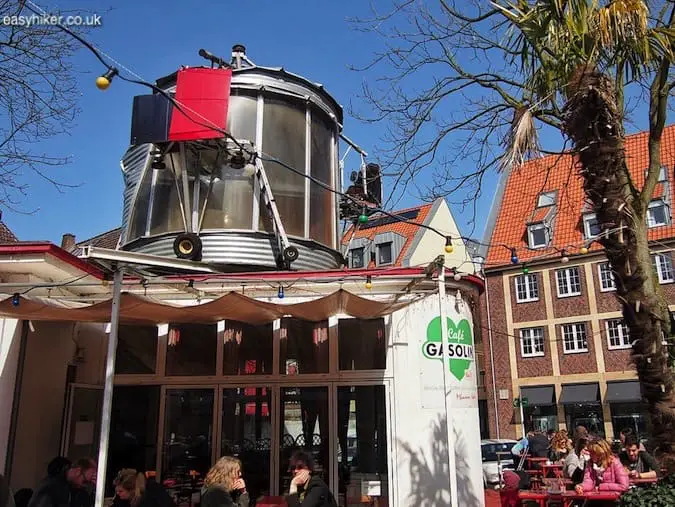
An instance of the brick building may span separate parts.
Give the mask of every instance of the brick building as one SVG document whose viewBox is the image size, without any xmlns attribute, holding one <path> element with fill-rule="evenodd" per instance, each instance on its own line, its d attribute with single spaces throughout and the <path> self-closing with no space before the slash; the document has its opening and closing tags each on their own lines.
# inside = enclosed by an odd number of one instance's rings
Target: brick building
<svg viewBox="0 0 675 507">
<path fill-rule="evenodd" d="M 613 276 L 601 246 L 592 240 L 600 233 L 596 219 L 583 195 L 582 182 L 575 169 L 573 157 L 565 155 L 535 159 L 502 176 L 486 229 L 485 242 L 491 244 L 485 255 L 486 289 L 481 301 L 490 435 L 505 438 L 518 436 L 529 429 L 568 428 L 581 424 L 610 439 L 626 426 L 641 432 L 647 431 L 639 386 L 630 358 L 631 341 L 614 292 Z M 675 275 L 671 253 L 675 246 L 675 228 L 671 217 L 675 160 L 675 125 L 664 131 L 661 153 L 663 168 L 648 214 L 649 236 L 655 270 L 669 303 L 675 303 Z M 643 185 L 648 161 L 647 132 L 628 136 L 626 143 L 627 162 L 636 186 Z"/>
</svg>

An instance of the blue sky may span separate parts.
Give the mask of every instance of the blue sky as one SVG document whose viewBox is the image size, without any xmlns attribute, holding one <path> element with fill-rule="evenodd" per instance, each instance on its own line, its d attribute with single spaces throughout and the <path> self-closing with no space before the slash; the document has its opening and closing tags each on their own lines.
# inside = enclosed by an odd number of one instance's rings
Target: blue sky
<svg viewBox="0 0 675 507">
<path fill-rule="evenodd" d="M 89 30 L 87 38 L 121 63 L 149 81 L 175 71 L 179 65 L 202 65 L 197 53 L 201 47 L 227 57 L 234 43 L 245 43 L 249 57 L 259 65 L 280 66 L 323 84 L 345 108 L 351 101 L 360 108 L 357 97 L 364 75 L 347 69 L 348 65 L 365 63 L 381 42 L 375 36 L 354 31 L 346 18 L 368 14 L 368 2 L 358 0 L 313 2 L 294 0 L 279 2 L 260 0 L 241 2 L 167 2 L 156 0 L 111 3 L 103 1 L 60 0 L 48 3 L 37 0 L 37 4 L 49 11 L 70 10 L 101 14 L 103 26 Z M 87 51 L 83 50 L 76 56 L 76 63 L 82 74 L 78 76 L 81 92 L 81 113 L 77 119 L 77 125 L 69 134 L 41 144 L 40 150 L 73 156 L 72 163 L 51 173 L 61 181 L 79 186 L 61 193 L 37 177 L 31 177 L 29 193 L 21 207 L 32 214 L 24 214 L 3 209 L 3 219 L 21 240 L 49 240 L 58 244 L 63 233 L 70 232 L 83 239 L 118 226 L 121 219 L 122 180 L 119 161 L 128 145 L 132 97 L 148 90 L 117 80 L 103 93 L 94 86 L 94 78 L 102 72 L 101 64 Z M 346 115 L 344 132 L 370 152 L 384 131 L 385 125 L 366 125 Z M 349 157 L 346 172 L 358 166 L 358 159 Z M 399 207 L 417 203 L 413 197 L 409 196 L 399 203 Z"/>
<path fill-rule="evenodd" d="M 268 0 L 167 2 L 159 0 L 112 2 L 96 0 L 53 0 L 49 3 L 35 0 L 36 4 L 51 12 L 60 10 L 101 14 L 102 26 L 90 30 L 86 37 L 115 59 L 149 82 L 174 71 L 181 65 L 201 65 L 205 62 L 196 54 L 200 47 L 227 58 L 234 43 L 244 44 L 251 59 L 259 65 L 284 68 L 320 83 L 345 107 L 351 103 L 358 109 L 367 108 L 357 96 L 367 75 L 349 70 L 347 66 L 365 64 L 383 42 L 375 35 L 355 31 L 346 18 L 368 16 L 367 0 L 319 1 L 285 0 L 281 2 Z M 80 186 L 60 193 L 47 182 L 31 176 L 29 194 L 22 203 L 22 210 L 35 212 L 26 214 L 3 209 L 3 219 L 21 240 L 49 240 L 58 244 L 63 233 L 73 233 L 81 240 L 119 226 L 121 219 L 122 183 L 119 161 L 128 146 L 132 96 L 147 93 L 147 89 L 117 80 L 103 93 L 94 86 L 94 80 L 104 69 L 91 53 L 83 49 L 76 57 L 81 94 L 80 105 L 82 109 L 75 128 L 68 134 L 41 144 L 40 151 L 73 157 L 72 163 L 50 174 L 63 182 Z M 363 124 L 345 113 L 345 133 L 371 153 L 386 130 L 387 124 Z M 473 236 L 481 236 L 498 177 L 493 174 L 484 181 Z M 460 229 L 466 234 L 470 211 L 453 210 Z M 346 174 L 358 167 L 359 159 L 347 158 Z M 418 203 L 409 195 L 398 203 L 399 208 Z M 382 5 L 391 5 L 391 1 L 379 0 Z"/>
</svg>

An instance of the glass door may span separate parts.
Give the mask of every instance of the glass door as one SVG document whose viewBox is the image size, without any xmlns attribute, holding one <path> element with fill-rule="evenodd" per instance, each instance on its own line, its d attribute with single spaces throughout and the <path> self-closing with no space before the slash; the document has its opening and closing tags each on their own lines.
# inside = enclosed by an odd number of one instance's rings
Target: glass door
<svg viewBox="0 0 675 507">
<path fill-rule="evenodd" d="M 231 388 L 223 388 L 222 395 L 222 415 L 220 456 L 234 456 L 242 461 L 242 472 L 253 506 L 258 498 L 270 495 L 270 464 L 272 457 L 273 442 L 271 410 L 272 403 L 271 396 L 271 391 L 269 387 L 241 387 Z"/>
<path fill-rule="evenodd" d="M 186 495 L 188 491 L 199 491 L 198 482 L 205 477 L 212 464 L 212 443 L 214 435 L 214 388 L 166 388 L 165 393 L 165 401 L 162 464 L 162 480 L 172 494 Z"/>
<path fill-rule="evenodd" d="M 330 475 L 331 465 L 329 457 L 330 448 L 329 425 L 330 418 L 329 413 L 328 386 L 320 387 L 282 387 L 280 392 L 279 431 L 279 484 L 280 494 L 284 494 L 289 490 L 291 477 L 288 467 L 289 457 L 297 450 L 302 450 L 310 454 L 314 462 L 314 472 L 330 485 Z"/>
</svg>

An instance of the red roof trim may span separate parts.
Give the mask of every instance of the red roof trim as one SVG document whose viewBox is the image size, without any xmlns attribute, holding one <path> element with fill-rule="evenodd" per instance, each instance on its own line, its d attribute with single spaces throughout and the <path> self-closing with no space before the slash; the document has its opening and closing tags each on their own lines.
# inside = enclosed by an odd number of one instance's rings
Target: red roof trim
<svg viewBox="0 0 675 507">
<path fill-rule="evenodd" d="M 0 245 L 0 255 L 23 254 L 45 254 L 50 255 L 99 279 L 104 279 L 104 274 L 101 270 L 59 247 L 51 243 L 45 242 L 20 242 L 13 244 L 8 244 Z"/>
<path fill-rule="evenodd" d="M 424 274 L 424 268 L 418 267 L 395 267 L 391 268 L 371 269 L 352 269 L 317 271 L 283 271 L 238 273 L 204 274 L 197 273 L 168 276 L 168 279 L 203 281 L 221 278 L 246 280 L 251 279 L 260 279 L 280 281 L 292 281 L 301 278 L 309 280 L 313 278 L 345 279 L 365 277 L 369 275 L 375 278 L 380 276 L 395 277 L 405 277 Z M 23 254 L 49 254 L 100 279 L 104 279 L 103 272 L 70 253 L 51 243 L 43 242 L 22 242 L 14 244 L 0 245 L 0 255 Z M 484 282 L 481 278 L 471 274 L 462 274 L 462 279 L 476 285 L 481 292 L 484 288 Z"/>
</svg>

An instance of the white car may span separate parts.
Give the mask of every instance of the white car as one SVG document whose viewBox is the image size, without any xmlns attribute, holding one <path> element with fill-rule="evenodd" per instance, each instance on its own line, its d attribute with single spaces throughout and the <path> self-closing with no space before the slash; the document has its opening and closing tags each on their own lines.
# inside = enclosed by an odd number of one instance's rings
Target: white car
<svg viewBox="0 0 675 507">
<path fill-rule="evenodd" d="M 502 471 L 508 468 L 514 468 L 514 462 L 511 454 L 511 450 L 518 441 L 509 439 L 487 439 L 481 441 L 481 449 L 484 485 L 488 486 L 500 483 Z"/>
</svg>

